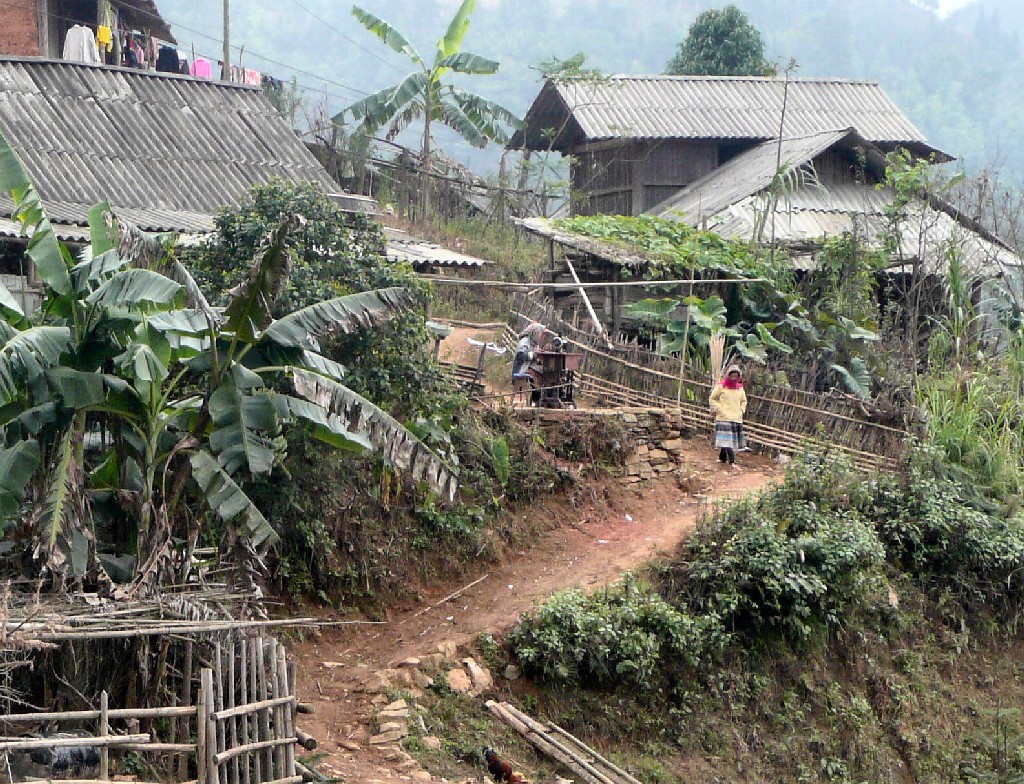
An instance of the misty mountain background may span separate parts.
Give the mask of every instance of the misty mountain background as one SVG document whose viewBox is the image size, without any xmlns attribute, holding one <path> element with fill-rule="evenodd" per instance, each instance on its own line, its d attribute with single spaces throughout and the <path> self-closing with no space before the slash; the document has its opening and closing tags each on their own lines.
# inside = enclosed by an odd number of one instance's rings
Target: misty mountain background
<svg viewBox="0 0 1024 784">
<path fill-rule="evenodd" d="M 970 172 L 992 167 L 1016 183 L 1024 173 L 1024 50 L 1024 2 L 1020 0 L 968 0 L 966 5 L 941 18 L 936 0 L 734 0 L 764 35 L 767 58 L 784 66 L 793 59 L 798 77 L 839 77 L 877 80 L 934 145 L 957 157 Z M 661 73 L 698 12 L 727 4 L 720 0 L 511 0 L 480 0 L 463 48 L 500 61 L 499 74 L 465 80 L 465 86 L 523 116 L 540 88 L 539 62 L 586 52 L 588 65 L 607 73 Z M 412 66 L 362 28 L 351 15 L 351 3 L 337 0 L 230 0 L 233 60 L 286 81 L 296 76 L 307 105 L 297 125 L 318 106 L 333 114 L 365 95 L 396 83 Z M 429 62 L 459 0 L 362 0 L 360 6 L 395 25 Z M 222 6 L 218 0 L 161 0 L 159 6 L 185 51 L 221 59 Z M 439 145 L 451 157 L 486 175 L 497 170 L 499 150 L 476 151 L 459 138 L 438 132 Z M 414 133 L 403 139 L 411 148 L 420 146 Z"/>
</svg>

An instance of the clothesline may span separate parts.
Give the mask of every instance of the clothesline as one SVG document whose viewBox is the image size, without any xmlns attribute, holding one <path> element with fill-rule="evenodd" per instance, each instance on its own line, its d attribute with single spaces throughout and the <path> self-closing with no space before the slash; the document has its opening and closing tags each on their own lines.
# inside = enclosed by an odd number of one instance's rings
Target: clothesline
<svg viewBox="0 0 1024 784">
<path fill-rule="evenodd" d="M 107 24 L 98 24 L 95 31 L 89 26 L 77 24 L 68 30 L 64 41 L 63 60 L 91 65 L 105 64 L 192 76 L 212 80 L 214 76 L 213 62 L 209 58 L 193 56 L 191 64 L 186 53 L 172 46 L 159 43 L 155 37 L 135 31 L 119 29 L 116 16 L 107 4 L 100 16 Z M 258 70 L 231 65 L 229 69 L 229 82 L 262 87 L 265 81 L 277 83 L 272 77 L 266 77 Z M 117 61 L 107 62 L 108 57 Z"/>
</svg>

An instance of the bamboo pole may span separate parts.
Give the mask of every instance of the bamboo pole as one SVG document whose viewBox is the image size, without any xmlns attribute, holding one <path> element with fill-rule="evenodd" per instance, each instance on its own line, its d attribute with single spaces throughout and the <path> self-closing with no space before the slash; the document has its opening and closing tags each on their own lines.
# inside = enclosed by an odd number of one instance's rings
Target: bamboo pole
<svg viewBox="0 0 1024 784">
<path fill-rule="evenodd" d="M 215 695 L 213 681 L 213 671 L 209 668 L 204 668 L 201 673 L 204 696 L 204 712 L 206 720 L 205 746 L 207 784 L 218 784 L 219 779 L 218 766 L 214 758 L 219 750 L 217 746 L 217 726 L 211 715 L 215 709 Z"/>
<path fill-rule="evenodd" d="M 294 730 L 294 734 L 298 739 L 300 745 L 307 751 L 312 751 L 316 749 L 318 745 L 318 741 L 306 732 L 296 727 Z"/>
<path fill-rule="evenodd" d="M 630 784 L 643 784 L 637 779 L 618 767 L 581 741 L 553 722 L 548 722 L 548 726 L 550 730 L 557 733 L 577 746 L 587 754 L 592 756 L 625 780 Z"/>
<path fill-rule="evenodd" d="M 274 699 L 283 696 L 276 665 L 276 641 L 271 638 L 266 647 L 265 653 L 266 671 L 270 685 L 271 695 Z M 267 748 L 273 759 L 273 768 L 276 778 L 280 779 L 288 776 L 285 766 L 285 758 L 278 744 L 273 744 Z M 271 709 L 273 719 L 272 740 L 279 740 L 285 735 L 284 730 L 283 711 L 279 705 Z"/>
<path fill-rule="evenodd" d="M 270 699 L 270 687 L 268 683 L 264 648 L 266 639 L 261 637 L 256 642 L 259 689 L 260 700 Z M 264 709 L 259 712 L 259 741 L 265 741 L 271 739 L 270 724 L 270 709 Z M 274 776 L 274 761 L 272 751 L 268 748 L 263 754 L 263 772 L 265 777 Z"/>
<path fill-rule="evenodd" d="M 182 681 L 180 693 L 181 704 L 188 707 L 191 703 L 193 658 L 193 641 L 187 640 L 184 647 L 184 661 L 182 669 Z M 178 777 L 183 780 L 187 777 L 188 769 L 188 754 L 182 754 L 178 761 Z M 189 722 L 187 717 L 182 717 L 179 721 L 178 735 L 185 740 L 189 737 Z"/>
<path fill-rule="evenodd" d="M 259 646 L 259 638 L 247 641 L 249 664 L 249 688 L 248 699 L 256 700 L 258 693 L 257 656 L 256 650 Z M 261 755 L 257 754 L 245 755 L 251 762 L 255 781 L 262 781 L 262 764 Z M 259 725 L 260 713 L 250 716 L 250 723 L 252 730 L 251 737 L 246 739 L 247 743 L 260 738 L 260 729 Z"/>
<path fill-rule="evenodd" d="M 164 623 L 160 626 L 107 630 L 74 630 L 50 632 L 42 631 L 32 634 L 32 639 L 44 642 L 56 642 L 74 640 L 120 639 L 144 636 L 153 636 L 197 634 L 207 634 L 215 632 L 257 628 L 296 626 L 315 626 L 326 625 L 313 618 L 231 622 L 184 623 L 177 625 Z"/>
<path fill-rule="evenodd" d="M 102 690 L 100 696 L 99 737 L 106 739 L 109 735 L 108 698 L 107 690 Z M 99 778 L 105 781 L 109 779 L 109 749 L 105 746 L 100 748 L 100 755 Z"/>
<path fill-rule="evenodd" d="M 223 722 L 217 721 L 215 719 L 216 713 L 224 709 L 224 677 L 222 661 L 222 646 L 218 641 L 215 645 L 214 667 L 215 691 L 215 712 L 210 716 L 215 721 L 216 745 L 218 753 L 227 748 L 227 737 L 226 728 Z M 215 758 L 217 763 L 218 777 L 220 784 L 228 784 L 228 770 Z"/>
<path fill-rule="evenodd" d="M 539 289 L 570 290 L 579 290 L 586 302 L 585 289 L 623 288 L 683 285 L 692 285 L 696 283 L 748 283 L 765 282 L 764 278 L 740 278 L 718 279 L 712 281 L 685 279 L 655 280 L 617 281 L 586 283 L 580 281 L 569 259 L 564 259 L 574 279 L 572 283 L 541 282 L 525 283 L 517 283 L 508 281 L 460 278 L 453 278 L 440 275 L 422 274 L 416 278 L 433 281 L 442 284 L 472 287 L 470 286 L 499 288 L 527 292 Z"/>
<path fill-rule="evenodd" d="M 295 737 L 282 737 L 269 740 L 252 743 L 242 746 L 234 747 L 223 751 L 216 754 L 214 759 L 217 764 L 221 764 L 234 758 L 241 754 L 266 749 L 273 749 L 293 747 L 298 739 Z M 282 754 L 281 759 L 285 759 Z"/>
<path fill-rule="evenodd" d="M 206 736 L 208 720 L 206 712 L 205 689 L 201 686 L 197 699 L 198 710 L 197 715 L 196 736 L 197 784 L 209 784 L 209 777 L 207 773 L 207 752 L 208 740 Z"/>
<path fill-rule="evenodd" d="M 296 702 L 294 695 L 283 695 L 283 696 L 271 699 L 236 706 L 217 711 L 212 715 L 215 720 L 221 721 L 244 715 L 247 715 L 263 709 L 272 708 L 287 704 L 292 704 Z"/>
<path fill-rule="evenodd" d="M 569 258 L 566 256 L 564 260 L 570 272 L 592 320 L 599 335 L 603 335 L 606 341 L 610 346 L 610 342 L 608 339 L 603 326 L 599 320 L 584 287 L 579 278 Z M 557 288 L 558 284 L 551 284 Z"/>
<path fill-rule="evenodd" d="M 198 744 L 182 743 L 170 743 L 152 742 L 154 743 L 130 744 L 124 744 L 122 748 L 133 751 L 161 753 L 180 752 L 186 753 L 196 751 Z"/>
<path fill-rule="evenodd" d="M 227 688 L 225 704 L 225 708 L 229 709 L 235 707 L 235 652 L 233 644 L 227 648 Z M 230 718 L 227 727 L 231 747 L 239 746 L 238 737 L 238 716 Z M 234 758 L 230 767 L 230 776 L 231 784 L 239 784 L 239 760 Z"/>
<path fill-rule="evenodd" d="M 557 748 L 541 735 L 534 732 L 525 724 L 514 716 L 507 712 L 504 705 L 489 700 L 484 706 L 494 715 L 509 725 L 518 732 L 540 751 L 559 762 L 589 784 L 609 784 L 606 780 L 591 774 L 577 765 L 571 757 Z"/>
<path fill-rule="evenodd" d="M 240 676 L 239 681 L 241 703 L 246 705 L 249 701 L 249 677 L 248 654 L 248 641 L 243 637 L 238 643 Z M 241 744 L 248 744 L 250 740 L 250 714 L 244 714 L 241 718 Z M 246 783 L 253 781 L 252 774 L 251 755 L 247 754 L 242 757 L 242 775 Z"/>
<path fill-rule="evenodd" d="M 564 744 L 548 735 L 545 727 L 524 713 L 509 704 L 501 704 L 504 711 L 513 716 L 528 727 L 533 735 L 541 737 L 546 742 L 570 759 L 581 769 L 603 784 L 618 784 L 578 755 L 573 753 L 571 749 L 566 748 Z"/>
<path fill-rule="evenodd" d="M 38 778 L 34 778 L 29 780 L 34 784 L 103 784 L 102 780 L 98 779 L 60 779 Z M 132 780 L 131 784 L 167 784 L 164 782 L 148 782 Z M 180 782 L 182 784 L 197 784 L 196 780 Z"/>
<path fill-rule="evenodd" d="M 195 715 L 197 711 L 196 706 L 179 706 L 173 707 L 139 708 L 113 709 L 108 710 L 108 720 L 178 717 Z M 98 720 L 100 716 L 100 710 L 86 710 L 84 711 L 46 712 L 0 715 L 0 723 L 64 721 L 89 720 Z"/>
<path fill-rule="evenodd" d="M 108 735 L 104 737 L 45 738 L 33 738 L 29 739 L 0 741 L 0 752 L 73 747 L 94 747 L 103 748 L 111 746 L 122 746 L 128 744 L 141 744 L 148 743 L 151 736 L 147 733 L 139 733 L 124 735 Z"/>
<path fill-rule="evenodd" d="M 288 696 L 292 696 L 288 673 L 288 667 L 286 651 L 283 644 L 278 643 L 277 650 L 278 677 L 282 689 Z M 294 730 L 293 702 L 282 706 L 281 711 L 284 725 L 283 734 L 288 737 L 295 737 L 298 743 L 297 735 Z M 285 777 L 292 777 L 296 775 L 295 760 L 295 747 L 293 743 L 284 747 L 285 767 Z"/>
</svg>

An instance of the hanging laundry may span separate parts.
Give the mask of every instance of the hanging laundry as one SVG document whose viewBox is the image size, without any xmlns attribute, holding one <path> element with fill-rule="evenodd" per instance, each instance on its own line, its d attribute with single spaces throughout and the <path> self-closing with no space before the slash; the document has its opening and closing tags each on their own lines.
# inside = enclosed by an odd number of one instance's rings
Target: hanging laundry
<svg viewBox="0 0 1024 784">
<path fill-rule="evenodd" d="M 131 45 L 139 68 L 146 68 L 148 65 L 146 54 L 142 46 L 137 43 Z"/>
<path fill-rule="evenodd" d="M 93 32 L 90 28 L 80 25 L 75 25 L 68 32 L 65 39 L 63 51 L 63 59 L 70 61 L 93 65 L 100 65 L 101 61 Z"/>
<path fill-rule="evenodd" d="M 200 57 L 195 59 L 191 67 L 191 75 L 200 78 L 211 79 L 213 74 L 211 61 L 205 58 Z"/>
<path fill-rule="evenodd" d="M 178 73 L 180 68 L 180 64 L 177 50 L 168 46 L 161 46 L 156 61 L 156 70 L 160 72 L 171 73 Z"/>
<path fill-rule="evenodd" d="M 190 67 L 187 54 L 181 50 L 177 50 L 178 62 L 178 73 L 184 75 L 190 75 Z"/>
<path fill-rule="evenodd" d="M 123 67 L 135 68 L 139 67 L 139 64 L 136 50 L 131 43 L 130 39 L 126 39 L 125 43 L 122 48 Z"/>
<path fill-rule="evenodd" d="M 262 82 L 261 73 L 252 69 L 245 69 L 243 82 L 245 85 L 260 86 Z"/>
<path fill-rule="evenodd" d="M 109 52 L 112 48 L 113 42 L 112 31 L 110 27 L 102 25 L 97 28 L 96 37 L 96 42 L 98 50 L 102 53 Z"/>
</svg>

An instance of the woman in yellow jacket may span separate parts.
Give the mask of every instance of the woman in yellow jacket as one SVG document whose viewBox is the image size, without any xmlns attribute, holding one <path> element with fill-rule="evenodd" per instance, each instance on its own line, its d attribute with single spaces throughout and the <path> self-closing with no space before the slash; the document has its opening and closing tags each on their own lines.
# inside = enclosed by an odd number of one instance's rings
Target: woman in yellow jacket
<svg viewBox="0 0 1024 784">
<path fill-rule="evenodd" d="M 739 470 L 735 463 L 735 452 L 746 448 L 746 441 L 743 426 L 743 419 L 747 406 L 747 399 L 742 383 L 742 373 L 738 366 L 732 365 L 728 369 L 722 382 L 713 389 L 710 398 L 710 407 L 715 416 L 715 445 L 719 450 L 719 462 L 727 463 L 735 470 Z"/>
</svg>

